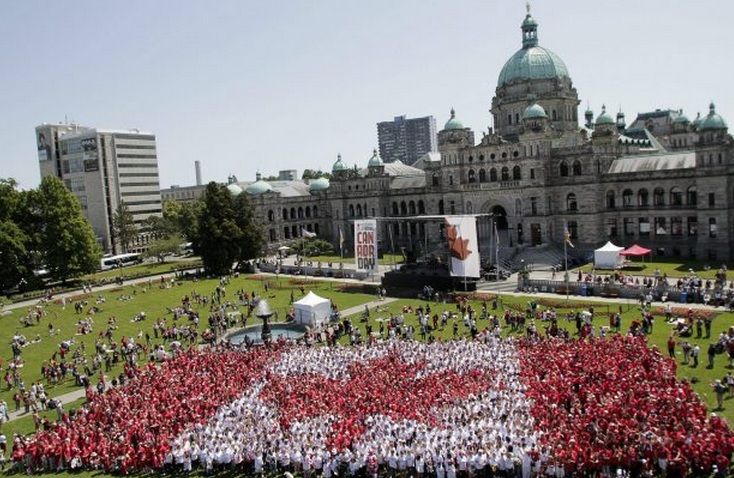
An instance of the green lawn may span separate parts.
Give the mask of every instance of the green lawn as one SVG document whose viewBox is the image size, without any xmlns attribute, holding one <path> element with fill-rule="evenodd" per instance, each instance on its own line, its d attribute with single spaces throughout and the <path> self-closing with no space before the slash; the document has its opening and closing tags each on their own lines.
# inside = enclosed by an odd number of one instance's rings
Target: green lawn
<svg viewBox="0 0 734 478">
<path fill-rule="evenodd" d="M 106 329 L 107 319 L 112 316 L 117 318 L 118 329 L 114 332 L 113 340 L 119 343 L 123 336 L 136 336 L 147 331 L 153 337 L 153 323 L 163 317 L 171 325 L 173 318 L 166 308 L 178 306 L 182 298 L 194 291 L 208 295 L 213 294 L 218 280 L 184 281 L 170 288 L 161 289 L 158 280 L 152 279 L 147 283 L 110 290 L 90 296 L 76 296 L 86 298 L 89 302 L 83 314 L 76 314 L 72 303 L 68 301 L 64 308 L 59 301 L 45 305 L 45 315 L 37 326 L 21 326 L 20 319 L 28 313 L 28 309 L 14 309 L 11 314 L 0 317 L 0 359 L 3 365 L 3 378 L 5 366 L 12 357 L 10 345 L 13 335 L 17 333 L 24 335 L 28 340 L 40 339 L 38 343 L 33 343 L 22 349 L 23 366 L 21 370 L 21 376 L 27 387 L 42 378 L 40 370 L 43 362 L 50 360 L 62 341 L 73 339 L 72 353 L 83 343 L 86 350 L 86 356 L 91 366 L 95 348 L 94 344 L 98 334 Z M 267 296 L 271 306 L 283 321 L 290 307 L 290 297 L 292 292 L 296 301 L 301 297 L 300 288 L 302 282 L 305 292 L 311 290 L 320 295 L 332 299 L 341 310 L 374 300 L 374 296 L 339 291 L 340 284 L 282 277 L 278 279 L 263 276 L 271 286 Z M 230 281 L 225 299 L 235 301 L 235 291 L 242 289 L 250 293 L 264 294 L 264 281 L 257 276 L 241 276 Z M 105 298 L 105 302 L 97 305 L 102 310 L 93 316 L 94 324 L 92 333 L 85 335 L 77 335 L 77 322 L 88 316 L 87 311 L 99 297 Z M 71 378 L 55 386 L 43 382 L 50 397 L 78 389 Z M 0 392 L 0 399 L 6 401 L 13 410 L 13 390 L 8 390 L 3 381 Z M 206 328 L 207 308 L 195 306 L 201 317 L 200 332 Z M 146 312 L 147 320 L 140 322 L 131 322 L 132 318 L 142 311 Z M 121 373 L 122 367 L 118 364 L 109 375 Z M 59 331 L 53 336 L 49 336 L 49 324 Z M 132 299 L 124 301 L 119 299 L 129 295 Z M 98 371 L 91 382 L 97 383 Z M 153 345 L 161 342 L 154 339 Z"/>
<path fill-rule="evenodd" d="M 137 277 L 162 274 L 170 272 L 177 269 L 196 267 L 202 264 L 200 258 L 183 258 L 179 260 L 169 260 L 163 263 L 155 262 L 136 265 L 121 268 L 102 271 L 87 275 L 82 278 L 83 281 L 94 283 L 113 280 L 120 277 L 124 278 Z"/>
<path fill-rule="evenodd" d="M 716 356 L 713 369 L 706 369 L 708 344 L 734 323 L 734 313 L 722 313 L 713 320 L 711 333 L 712 339 L 698 339 L 694 337 L 689 339 L 692 344 L 698 343 L 701 348 L 698 368 L 682 365 L 682 351 L 677 347 L 678 376 L 689 380 L 695 377 L 699 381 L 693 384 L 693 388 L 703 399 L 711 411 L 715 411 L 726 418 L 729 423 L 734 427 L 734 399 L 726 399 L 724 411 L 714 410 L 716 404 L 715 397 L 711 389 L 711 384 L 714 379 L 720 379 L 728 372 L 726 354 Z M 594 306 L 595 319 L 594 324 L 596 329 L 609 324 L 609 313 L 618 311 L 622 306 L 622 329 L 625 333 L 633 319 L 640 318 L 640 310 L 638 306 L 626 304 L 596 303 L 583 303 L 583 308 Z M 405 299 L 393 302 L 371 312 L 369 322 L 375 331 L 379 330 L 378 318 L 387 318 L 391 314 L 399 314 L 405 305 L 415 307 L 427 304 L 422 301 Z M 671 329 L 662 316 L 656 318 L 652 333 L 649 337 L 650 344 L 658 347 L 667 356 L 667 340 Z M 541 300 L 531 297 L 501 296 L 501 304 L 495 312 L 491 311 L 491 301 L 488 301 L 489 312 L 502 314 L 506 308 L 518 311 L 524 310 L 530 300 Z M 547 304 L 555 306 L 559 317 L 565 317 L 566 313 L 582 310 L 582 303 L 570 301 L 571 307 L 560 306 L 566 301 L 560 299 L 548 299 Z M 450 320 L 447 326 L 436 331 L 434 337 L 449 341 L 453 336 L 453 324 Z M 457 310 L 455 304 L 438 304 L 431 302 L 431 314 Z M 405 315 L 406 323 L 411 324 L 416 328 L 415 338 L 421 340 L 417 317 L 414 313 Z M 559 325 L 575 333 L 575 321 L 558 320 Z M 366 325 L 358 316 L 352 316 L 352 324 L 360 327 L 364 333 Z M 469 330 L 463 325 L 463 321 L 459 320 L 459 336 L 469 336 Z M 470 301 L 475 310 L 481 311 L 481 301 Z M 502 322 L 503 334 L 512 335 L 511 329 Z M 478 329 L 482 330 L 487 327 L 487 321 L 480 321 Z M 538 322 L 536 325 L 541 333 L 547 324 Z M 348 337 L 342 337 L 342 343 L 349 343 Z"/>
<path fill-rule="evenodd" d="M 654 260 L 649 262 L 636 260 L 628 266 L 621 270 L 628 275 L 653 276 L 658 268 L 661 274 L 667 274 L 668 277 L 676 278 L 689 276 L 692 269 L 695 274 L 704 279 L 714 279 L 717 271 L 724 263 L 721 261 L 688 261 L 681 259 L 676 260 L 663 258 L 654 258 Z M 584 265 L 580 269 L 584 272 L 592 271 L 593 263 Z M 734 263 L 726 263 L 727 268 L 730 272 L 734 267 Z M 612 270 L 607 270 L 595 269 L 600 273 L 612 273 Z M 734 274 L 729 274 L 728 280 L 734 279 Z"/>
</svg>

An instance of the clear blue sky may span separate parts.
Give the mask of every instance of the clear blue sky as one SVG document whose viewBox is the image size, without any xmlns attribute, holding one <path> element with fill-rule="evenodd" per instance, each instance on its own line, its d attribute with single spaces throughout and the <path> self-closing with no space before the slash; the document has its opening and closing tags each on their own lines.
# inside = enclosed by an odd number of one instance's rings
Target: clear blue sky
<svg viewBox="0 0 734 478">
<path fill-rule="evenodd" d="M 376 122 L 398 115 L 435 115 L 440 129 L 454 105 L 459 119 L 479 133 L 490 124 L 489 106 L 501 66 L 521 46 L 520 24 L 526 11 L 523 0 L 397 0 L 341 1 L 336 0 L 247 2 L 242 0 L 192 1 L 58 2 L 22 1 L 4 2 L 0 23 L 0 109 L 0 177 L 14 177 L 26 188 L 40 182 L 33 128 L 40 123 L 62 121 L 65 116 L 83 125 L 151 130 L 157 134 L 162 186 L 194 184 L 193 160 L 201 160 L 205 180 L 223 180 L 232 172 L 241 180 L 253 178 L 256 170 L 275 174 L 279 169 L 330 168 L 339 151 L 348 164 L 365 164 L 376 144 Z M 714 99 L 718 111 L 734 126 L 734 100 L 731 87 L 734 3 L 730 0 L 674 1 L 668 0 L 564 1 L 534 0 L 531 11 L 539 23 L 539 43 L 557 53 L 567 65 L 585 109 L 588 100 L 597 115 L 603 102 L 614 112 L 621 106 L 630 121 L 637 112 L 660 108 L 683 108 L 691 119 Z"/>
</svg>

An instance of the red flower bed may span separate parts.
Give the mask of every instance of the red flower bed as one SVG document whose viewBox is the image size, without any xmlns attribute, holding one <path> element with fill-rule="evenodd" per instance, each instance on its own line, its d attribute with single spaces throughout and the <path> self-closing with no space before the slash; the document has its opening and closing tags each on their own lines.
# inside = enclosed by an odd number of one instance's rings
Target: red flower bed
<svg viewBox="0 0 734 478">
<path fill-rule="evenodd" d="M 535 400 L 532 410 L 537 426 L 544 431 L 542 443 L 555 449 L 555 458 L 566 467 L 566 473 L 575 470 L 585 473 L 599 471 L 606 465 L 633 469 L 644 458 L 655 465 L 660 457 L 668 460 L 668 473 L 679 471 L 683 477 L 688 471 L 709 472 L 720 453 L 730 456 L 734 445 L 734 435 L 720 418 L 707 416 L 707 409 L 689 385 L 675 380 L 675 362 L 662 357 L 658 350 L 649 348 L 642 338 L 623 338 L 616 336 L 610 340 L 561 341 L 550 339 L 535 343 L 522 343 L 519 355 L 528 397 Z"/>
<path fill-rule="evenodd" d="M 671 312 L 673 317 L 687 317 L 689 314 L 689 309 L 694 317 L 713 319 L 720 314 L 718 311 L 707 309 L 690 309 L 687 307 L 672 307 Z M 656 307 L 652 309 L 653 315 L 660 316 L 665 316 L 665 307 Z"/>
</svg>

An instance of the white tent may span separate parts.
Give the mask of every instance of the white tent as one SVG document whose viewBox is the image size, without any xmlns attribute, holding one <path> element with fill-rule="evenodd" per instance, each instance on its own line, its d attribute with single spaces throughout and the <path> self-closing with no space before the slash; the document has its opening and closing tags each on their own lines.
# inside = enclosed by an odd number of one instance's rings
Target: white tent
<svg viewBox="0 0 734 478">
<path fill-rule="evenodd" d="M 596 268 L 605 269 L 613 269 L 622 265 L 623 258 L 618 254 L 625 248 L 614 245 L 612 242 L 607 242 L 604 246 L 594 251 L 594 260 Z"/>
<path fill-rule="evenodd" d="M 310 291 L 301 300 L 294 302 L 295 318 L 296 323 L 305 325 L 318 326 L 328 323 L 331 311 L 331 304 L 330 300 L 319 296 Z"/>
</svg>

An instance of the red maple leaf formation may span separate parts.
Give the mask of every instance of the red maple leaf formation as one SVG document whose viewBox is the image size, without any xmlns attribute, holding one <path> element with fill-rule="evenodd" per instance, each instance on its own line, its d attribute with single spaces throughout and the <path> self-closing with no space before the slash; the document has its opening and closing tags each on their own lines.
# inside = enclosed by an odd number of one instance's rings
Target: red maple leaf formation
<svg viewBox="0 0 734 478">
<path fill-rule="evenodd" d="M 469 249 L 469 239 L 465 239 L 458 234 L 457 226 L 448 224 L 447 227 L 447 234 L 449 251 L 453 257 L 463 261 L 473 252 Z"/>
<path fill-rule="evenodd" d="M 329 415 L 336 417 L 327 445 L 340 450 L 348 447 L 366 431 L 365 419 L 371 415 L 383 415 L 395 420 L 412 420 L 438 426 L 438 421 L 434 413 L 435 409 L 483 392 L 491 386 L 490 372 L 474 370 L 467 374 L 459 374 L 450 370 L 421 375 L 426 364 L 407 364 L 396 353 L 390 353 L 386 356 L 363 363 L 355 363 L 350 366 L 349 380 L 329 379 L 322 375 L 312 374 L 295 377 L 272 375 L 261 393 L 260 398 L 278 407 L 282 428 L 287 429 L 292 422 L 305 420 L 314 417 Z"/>
</svg>

